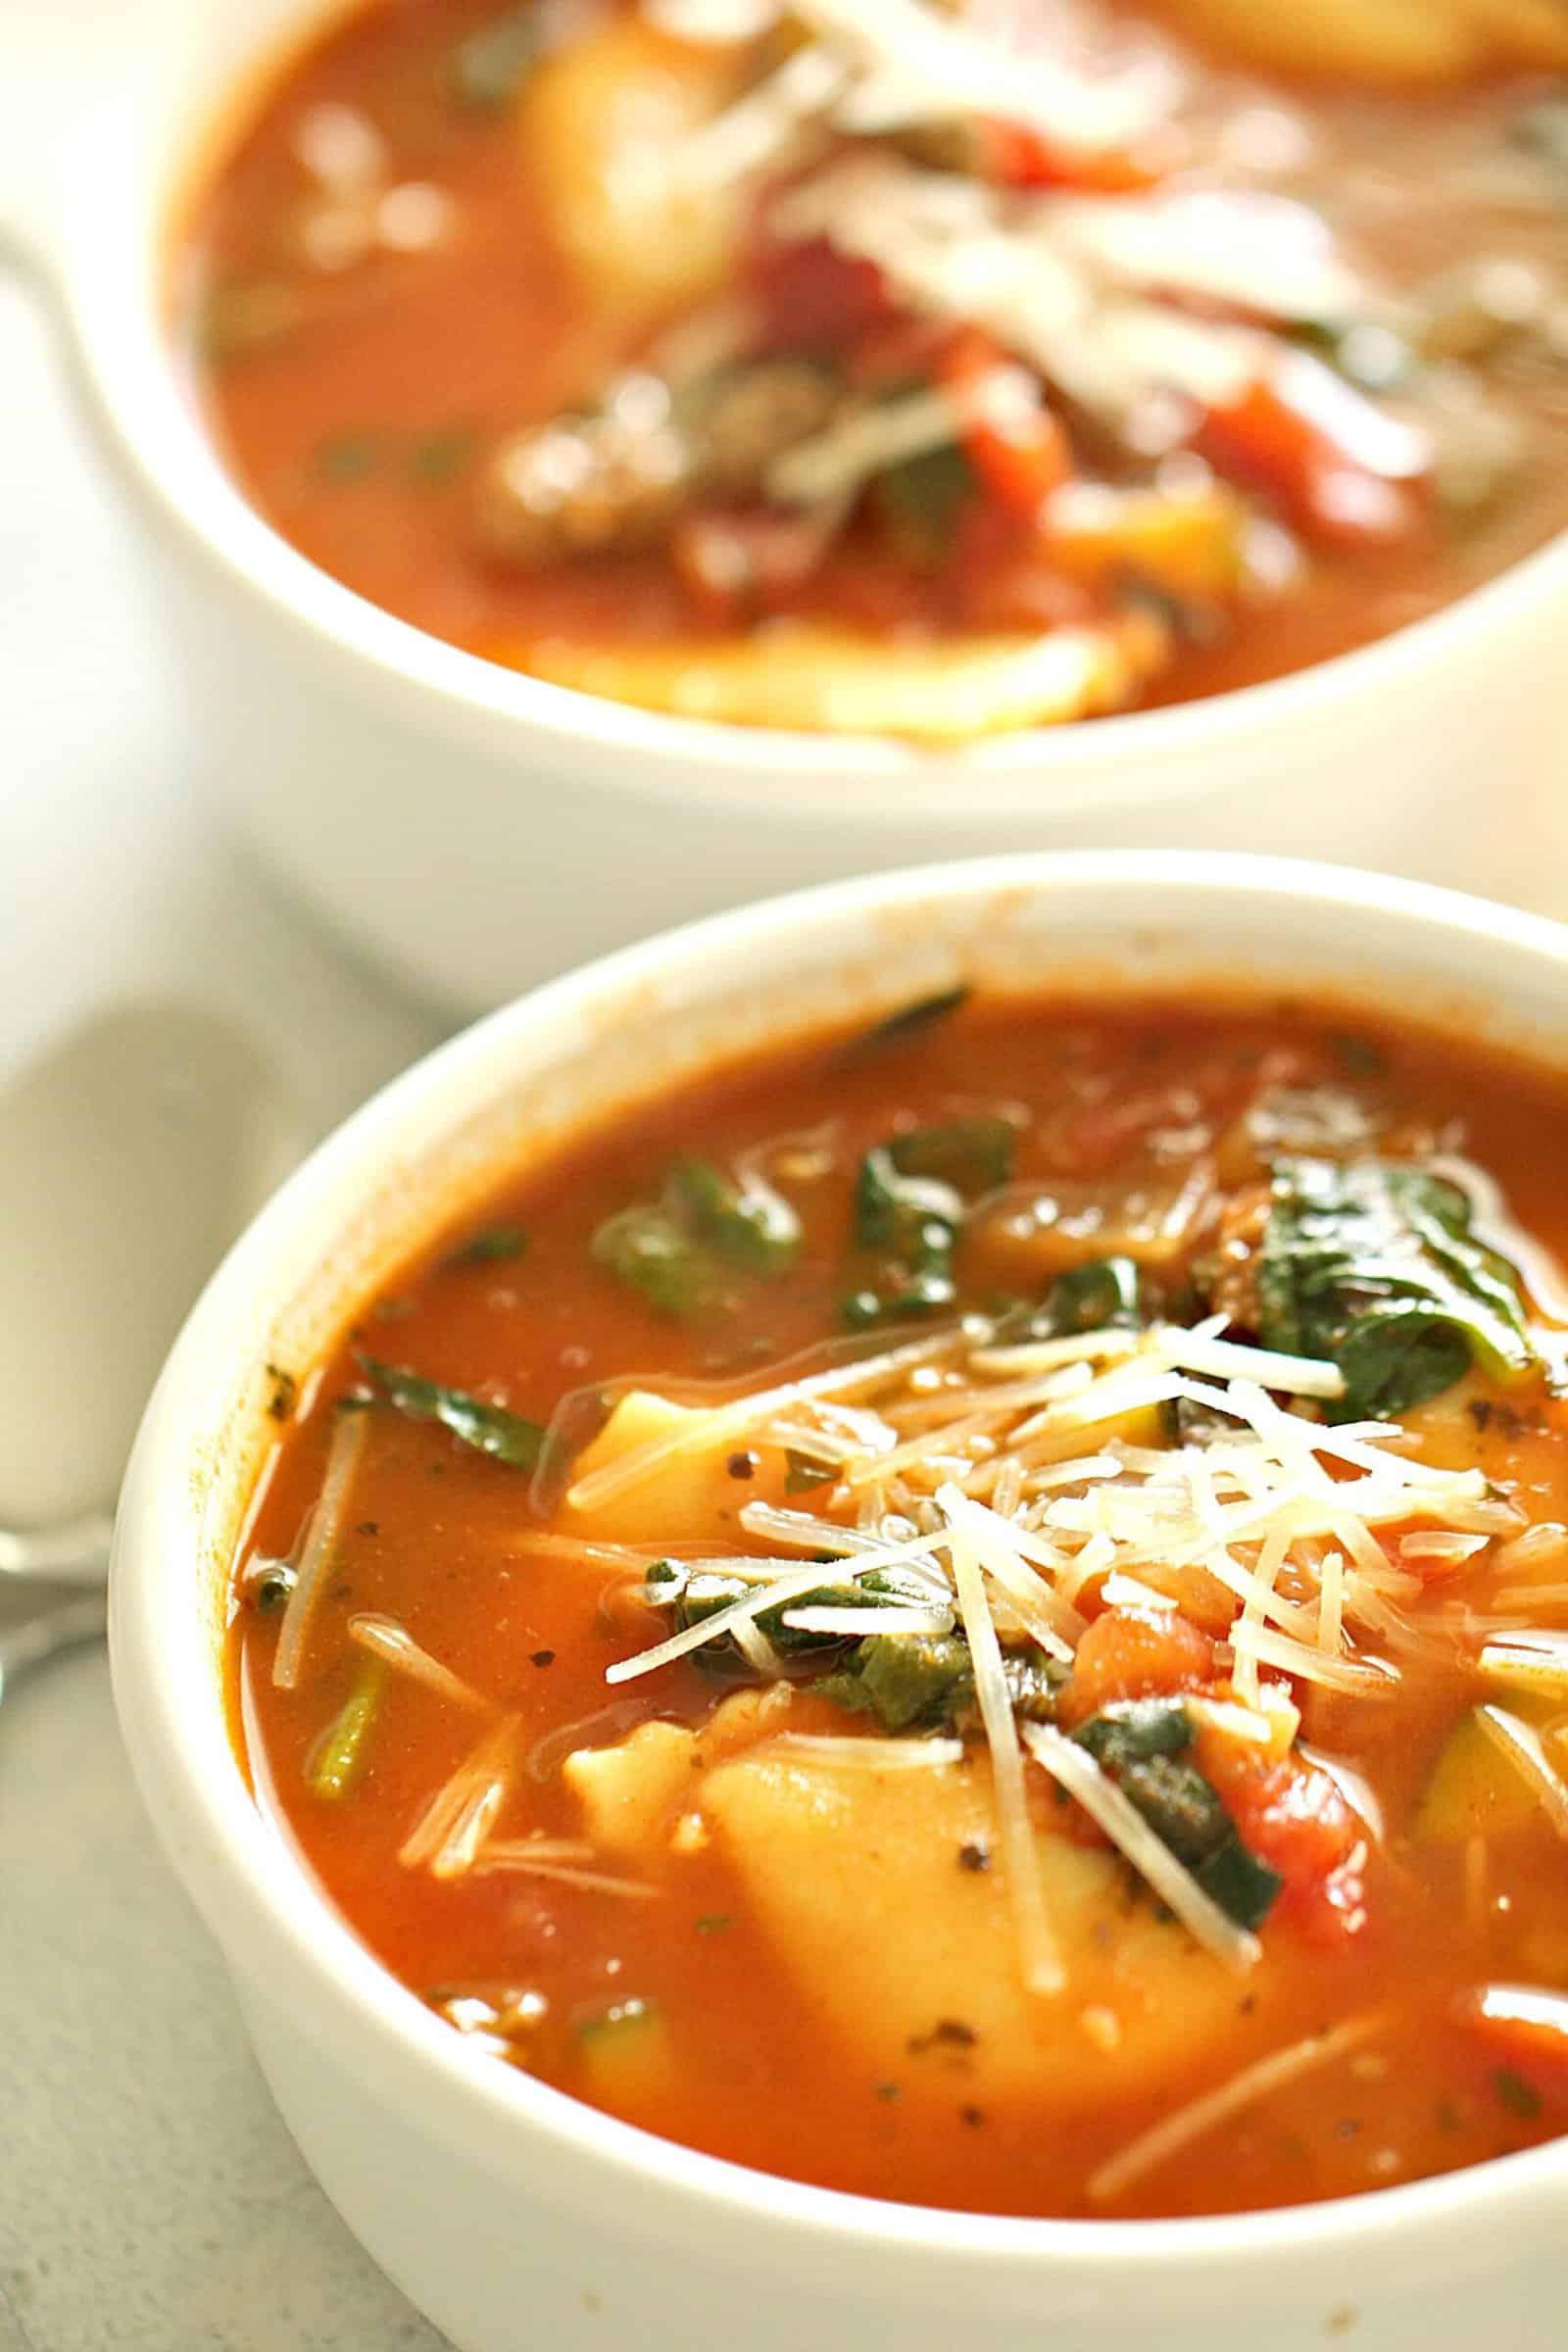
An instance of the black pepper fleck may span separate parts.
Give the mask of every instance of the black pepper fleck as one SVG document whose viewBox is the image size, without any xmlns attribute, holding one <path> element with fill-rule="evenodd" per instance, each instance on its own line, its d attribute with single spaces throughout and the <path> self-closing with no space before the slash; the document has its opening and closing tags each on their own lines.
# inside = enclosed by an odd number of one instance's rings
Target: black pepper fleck
<svg viewBox="0 0 1568 2352">
<path fill-rule="evenodd" d="M 531 1662 L 534 1666 L 542 1669 L 550 1666 L 555 1662 L 556 1652 L 551 1648 L 541 1648 L 531 1653 Z"/>
<path fill-rule="evenodd" d="M 728 1474 L 732 1479 L 748 1481 L 754 1477 L 760 1464 L 760 1457 L 754 1450 L 741 1449 L 732 1453 L 728 1458 L 726 1466 Z"/>
<path fill-rule="evenodd" d="M 989 1846 L 982 1841 L 962 1843 L 958 1850 L 958 1868 L 969 1873 L 984 1873 L 990 1869 L 992 1857 Z"/>
</svg>

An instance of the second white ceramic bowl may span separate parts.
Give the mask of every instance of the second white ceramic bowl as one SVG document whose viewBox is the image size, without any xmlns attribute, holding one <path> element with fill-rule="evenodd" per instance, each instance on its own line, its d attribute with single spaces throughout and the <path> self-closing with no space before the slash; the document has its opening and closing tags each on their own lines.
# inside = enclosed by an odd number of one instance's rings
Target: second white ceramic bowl
<svg viewBox="0 0 1568 2352">
<path fill-rule="evenodd" d="M 651 2137 L 477 2053 L 372 1961 L 255 1806 L 229 1738 L 221 1669 L 227 1570 L 249 1500 L 274 1441 L 268 1363 L 304 1370 L 436 1218 L 456 1211 L 493 1177 L 636 1094 L 824 1020 L 875 1014 L 960 977 L 997 990 L 1192 988 L 1206 979 L 1319 991 L 1537 1051 L 1568 1072 L 1568 931 L 1470 900 L 1342 871 L 1248 859 L 1090 855 L 1003 860 L 845 885 L 698 925 L 548 987 L 458 1039 L 364 1109 L 292 1179 L 221 1268 L 179 1340 L 148 1411 L 122 1496 L 112 1587 L 115 1690 L 135 1773 L 174 1866 L 227 1956 L 247 2028 L 286 2121 L 345 2219 L 389 2273 L 465 2352 L 604 2352 L 608 2344 L 662 2352 L 744 2343 L 753 2352 L 946 2352 L 961 2341 L 1011 2352 L 1206 2352 L 1232 2339 L 1281 2352 L 1429 2352 L 1437 2343 L 1535 2352 L 1558 2340 L 1568 2202 L 1568 2143 L 1345 2203 L 1205 2222 L 1079 2224 L 992 2219 L 879 2204 L 763 2177 Z"/>
<path fill-rule="evenodd" d="M 99 433 L 153 530 L 202 761 L 241 824 L 298 889 L 381 958 L 448 999 L 477 1006 L 647 931 L 758 894 L 897 863 L 1052 843 L 1217 846 L 1321 855 L 1477 888 L 1538 906 L 1568 905 L 1568 785 L 1560 747 L 1568 733 L 1568 538 L 1457 606 L 1382 643 L 1292 678 L 1195 706 L 1005 738 L 941 756 L 876 740 L 769 734 L 650 714 L 510 673 L 425 636 L 368 604 L 303 560 L 243 501 L 197 417 L 166 333 L 164 288 L 170 221 L 223 100 L 326 14 L 322 0 L 148 0 L 132 14 L 94 0 L 60 0 L 61 21 L 92 8 L 94 34 L 69 43 L 70 90 L 108 88 L 55 148 L 24 135 L 51 96 L 0 91 L 0 232 L 29 246 L 65 309 L 76 369 Z"/>
</svg>

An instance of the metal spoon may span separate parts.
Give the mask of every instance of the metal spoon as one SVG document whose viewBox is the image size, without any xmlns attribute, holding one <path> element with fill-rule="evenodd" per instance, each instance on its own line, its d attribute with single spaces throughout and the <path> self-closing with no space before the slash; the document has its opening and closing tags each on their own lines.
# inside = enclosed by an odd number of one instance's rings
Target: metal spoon
<svg viewBox="0 0 1568 2352">
<path fill-rule="evenodd" d="M 0 1098 L 0 1698 L 10 1681 L 64 1647 L 101 1636 L 113 1500 L 141 1406 L 178 1323 L 220 1253 L 308 1141 L 274 1072 L 243 1031 L 204 1010 L 172 1002 L 118 1005 L 86 1022 L 15 1079 Z"/>
</svg>

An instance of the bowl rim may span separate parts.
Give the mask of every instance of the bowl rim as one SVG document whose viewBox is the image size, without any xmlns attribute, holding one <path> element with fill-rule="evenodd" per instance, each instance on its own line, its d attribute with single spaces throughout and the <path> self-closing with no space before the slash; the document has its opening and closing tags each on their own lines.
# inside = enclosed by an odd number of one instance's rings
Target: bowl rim
<svg viewBox="0 0 1568 2352">
<path fill-rule="evenodd" d="M 964 2213 L 884 2200 L 786 2180 L 661 2138 L 475 2053 L 364 1948 L 251 1796 L 229 1742 L 221 1690 L 190 1601 L 200 1571 L 191 1418 L 237 1356 L 249 1362 L 257 1317 L 282 1302 L 269 1270 L 304 1230 L 323 1271 L 353 1194 L 368 1195 L 390 1143 L 404 1159 L 450 1137 L 494 1090 L 530 1036 L 662 978 L 694 973 L 814 928 L 826 965 L 835 940 L 878 913 L 984 904 L 996 897 L 1146 893 L 1152 907 L 1216 891 L 1242 908 L 1286 901 L 1350 921 L 1365 934 L 1390 916 L 1425 933 L 1434 978 L 1441 940 L 1460 938 L 1554 975 L 1568 1005 L 1568 927 L 1439 888 L 1305 861 L 1201 852 L 1086 851 L 974 859 L 836 883 L 689 924 L 546 984 L 462 1032 L 379 1092 L 310 1156 L 239 1240 L 189 1316 L 146 1411 L 122 1495 L 111 1584 L 111 1651 L 116 1704 L 135 1775 L 189 1892 L 241 1973 L 273 1960 L 324 1998 L 342 2054 L 394 2104 L 418 2105 L 448 2140 L 503 2174 L 552 2154 L 679 2220 L 780 2234 L 855 2260 L 896 2252 L 922 2281 L 982 2258 L 1004 2282 L 1068 2276 L 1096 2286 L 1167 2284 L 1222 2260 L 1234 2274 L 1273 2275 L 1284 2258 L 1399 2256 L 1480 2224 L 1558 2216 L 1568 2180 L 1568 2138 L 1433 2179 L 1314 2205 L 1189 2220 L 1052 2220 Z M 539 1076 L 562 1054 L 559 1038 L 537 1059 Z"/>
<path fill-rule="evenodd" d="M 393 616 L 297 552 L 247 499 L 223 466 L 217 437 L 204 420 L 168 321 L 167 256 L 200 132 L 145 139 L 134 86 L 113 105 L 89 109 L 71 129 L 58 160 L 53 275 L 74 327 L 75 361 L 102 429 L 153 519 L 212 582 L 254 607 L 296 656 L 333 662 L 362 697 L 395 700 L 428 728 L 462 726 L 513 760 L 531 738 L 568 756 L 612 755 L 615 789 L 672 803 L 730 804 L 744 790 L 755 808 L 796 810 L 833 826 L 872 810 L 937 830 L 962 815 L 1027 810 L 1038 817 L 1157 802 L 1201 791 L 1200 758 L 1333 718 L 1343 705 L 1386 695 L 1413 676 L 1439 673 L 1472 642 L 1494 643 L 1525 613 L 1555 596 L 1568 603 L 1568 528 L 1449 605 L 1365 644 L 1298 671 L 1208 698 L 938 749 L 879 737 L 751 728 L 653 711 L 510 670 Z M 292 29 L 324 10 L 320 0 L 290 15 Z M 103 206 L 106 174 L 130 201 Z M 223 102 L 209 93 L 202 113 L 209 122 Z"/>
</svg>

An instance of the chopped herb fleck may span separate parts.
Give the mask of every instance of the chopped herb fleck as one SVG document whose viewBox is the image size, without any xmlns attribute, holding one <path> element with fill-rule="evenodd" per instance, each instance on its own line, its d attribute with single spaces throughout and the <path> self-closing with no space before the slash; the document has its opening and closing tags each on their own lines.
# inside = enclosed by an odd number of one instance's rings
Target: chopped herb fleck
<svg viewBox="0 0 1568 2352">
<path fill-rule="evenodd" d="M 732 1925 L 731 1915 L 720 1913 L 711 1913 L 700 1916 L 696 1922 L 697 1932 L 705 1936 L 722 1933 L 728 1931 Z"/>
<path fill-rule="evenodd" d="M 1335 1053 L 1344 1068 L 1354 1077 L 1369 1078 L 1383 1075 L 1387 1069 L 1387 1055 L 1373 1041 L 1351 1034 L 1340 1034 L 1331 1041 Z"/>
<path fill-rule="evenodd" d="M 519 1258 L 528 1247 L 528 1235 L 518 1223 L 503 1223 L 481 1230 L 455 1248 L 442 1261 L 442 1270 L 456 1270 Z"/>
<path fill-rule="evenodd" d="M 935 2047 L 971 2048 L 979 2041 L 977 2031 L 961 2021 L 953 2019 L 940 2019 L 927 2034 L 909 2038 L 906 2046 L 911 2054 L 922 2054 Z"/>
<path fill-rule="evenodd" d="M 294 1374 L 270 1362 L 264 1368 L 273 1388 L 266 1409 L 270 1417 L 280 1423 L 292 1417 L 298 1395 L 298 1383 Z"/>
<path fill-rule="evenodd" d="M 466 429 L 452 429 L 423 436 L 415 443 L 408 457 L 408 474 L 415 483 L 427 487 L 438 487 L 453 479 L 470 460 L 477 445 L 476 436 Z"/>
<path fill-rule="evenodd" d="M 368 435 L 348 433 L 330 437 L 318 445 L 312 462 L 312 469 L 318 479 L 337 486 L 347 486 L 363 482 L 375 470 L 378 461 L 377 445 Z"/>
<path fill-rule="evenodd" d="M 1540 2113 L 1543 2103 L 1541 2094 L 1529 2081 L 1512 2069 L 1500 2068 L 1494 2071 L 1493 2078 L 1494 2086 L 1502 2105 L 1512 2114 L 1522 2120 L 1532 2120 Z"/>
</svg>

